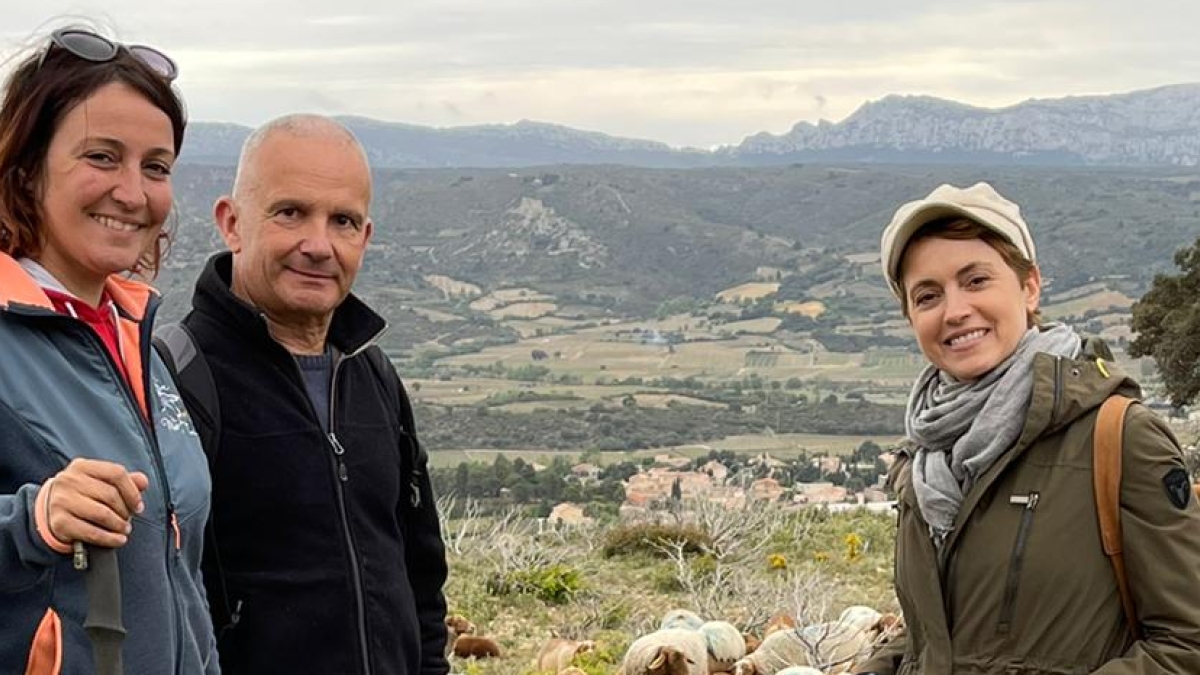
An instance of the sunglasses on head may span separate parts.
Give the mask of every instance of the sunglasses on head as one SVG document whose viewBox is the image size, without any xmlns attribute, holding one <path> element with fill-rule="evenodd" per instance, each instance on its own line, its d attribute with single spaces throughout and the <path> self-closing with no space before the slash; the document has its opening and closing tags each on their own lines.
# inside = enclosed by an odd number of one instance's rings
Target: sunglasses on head
<svg viewBox="0 0 1200 675">
<path fill-rule="evenodd" d="M 172 59 L 157 49 L 143 45 L 125 45 L 88 31 L 77 29 L 60 29 L 53 32 L 50 37 L 50 43 L 43 52 L 39 61 L 39 69 L 50 52 L 56 46 L 79 58 L 92 62 L 106 62 L 115 59 L 123 48 L 145 65 L 168 81 L 172 81 L 178 76 L 178 67 Z"/>
</svg>

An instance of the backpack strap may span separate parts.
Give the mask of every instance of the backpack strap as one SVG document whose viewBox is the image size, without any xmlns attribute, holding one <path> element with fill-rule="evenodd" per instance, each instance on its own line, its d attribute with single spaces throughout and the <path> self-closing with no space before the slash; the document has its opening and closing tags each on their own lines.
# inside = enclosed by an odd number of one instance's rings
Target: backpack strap
<svg viewBox="0 0 1200 675">
<path fill-rule="evenodd" d="M 364 354 L 387 395 L 393 401 L 400 416 L 400 421 L 404 431 L 410 436 L 412 452 L 402 455 L 402 472 L 406 478 L 409 488 L 409 507 L 419 508 L 421 504 L 421 486 L 422 468 L 425 464 L 425 452 L 416 435 L 414 415 L 411 402 L 399 377 L 387 356 L 378 345 L 372 345 L 365 350 Z"/>
<path fill-rule="evenodd" d="M 1114 394 L 1101 405 L 1095 427 L 1093 441 L 1093 479 L 1096 505 L 1104 552 L 1111 561 L 1128 627 L 1135 639 L 1142 639 L 1142 634 L 1129 585 L 1123 554 L 1122 529 L 1120 519 L 1120 492 L 1122 469 L 1124 423 L 1127 410 L 1136 400 Z"/>
<path fill-rule="evenodd" d="M 220 402 L 214 378 L 204 355 L 198 348 L 193 333 L 182 323 L 172 323 L 157 327 L 152 342 L 174 377 L 181 396 L 191 417 L 207 459 L 210 474 L 214 473 L 220 448 L 221 426 Z M 220 589 L 220 595 L 209 593 L 209 601 L 213 606 L 214 614 L 225 618 L 225 625 L 217 625 L 218 638 L 227 629 L 237 624 L 240 618 L 240 600 L 236 608 L 231 604 L 213 522 L 211 516 L 205 526 L 205 553 L 215 565 L 216 587 Z"/>
<path fill-rule="evenodd" d="M 206 453 L 210 470 L 214 467 L 219 449 L 221 429 L 220 403 L 212 373 L 202 352 L 197 348 L 195 339 L 190 330 L 182 323 L 170 323 L 157 328 L 153 340 L 154 345 L 174 376 L 181 395 L 184 399 Z"/>
</svg>

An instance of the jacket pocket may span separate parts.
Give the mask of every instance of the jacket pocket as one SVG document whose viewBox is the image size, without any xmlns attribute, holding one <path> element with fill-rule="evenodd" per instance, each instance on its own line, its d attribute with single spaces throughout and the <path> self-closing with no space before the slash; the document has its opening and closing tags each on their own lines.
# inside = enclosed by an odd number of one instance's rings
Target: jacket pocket
<svg viewBox="0 0 1200 675">
<path fill-rule="evenodd" d="M 1040 494 L 1034 490 L 1026 495 L 1013 495 L 1009 498 L 1010 504 L 1021 506 L 1023 510 L 1014 545 L 1011 552 L 1010 559 L 999 616 L 998 633 L 1005 636 L 1011 631 L 1019 588 L 1024 556 L 1033 524 L 1035 512 L 1040 500 Z"/>
</svg>

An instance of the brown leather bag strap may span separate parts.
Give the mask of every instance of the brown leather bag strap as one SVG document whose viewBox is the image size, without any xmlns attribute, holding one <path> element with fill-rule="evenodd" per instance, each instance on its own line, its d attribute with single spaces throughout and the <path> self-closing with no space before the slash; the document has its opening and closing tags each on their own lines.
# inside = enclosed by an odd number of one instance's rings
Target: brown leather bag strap
<svg viewBox="0 0 1200 675">
<path fill-rule="evenodd" d="M 1122 529 L 1120 519 L 1120 491 L 1122 471 L 1123 437 L 1124 420 L 1128 409 L 1135 400 L 1124 396 L 1115 395 L 1108 398 L 1101 406 L 1094 432 L 1093 447 L 1093 476 L 1096 506 L 1100 526 L 1103 549 L 1112 564 L 1128 626 L 1135 639 L 1141 639 L 1142 633 L 1137 617 L 1125 567 L 1123 555 Z"/>
</svg>

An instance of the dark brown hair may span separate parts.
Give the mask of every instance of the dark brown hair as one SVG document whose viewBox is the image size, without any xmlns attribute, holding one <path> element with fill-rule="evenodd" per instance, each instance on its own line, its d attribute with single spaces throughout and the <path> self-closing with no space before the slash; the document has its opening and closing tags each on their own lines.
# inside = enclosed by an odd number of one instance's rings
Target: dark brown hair
<svg viewBox="0 0 1200 675">
<path fill-rule="evenodd" d="M 899 270 L 899 279 L 901 287 L 900 300 L 903 314 L 907 319 L 909 310 L 907 294 L 904 289 L 904 256 L 914 243 L 925 239 L 936 238 L 952 240 L 982 240 L 994 249 L 1015 273 L 1022 287 L 1027 284 L 1035 268 L 1034 263 L 1026 258 L 1016 246 L 994 231 L 970 219 L 958 217 L 952 217 L 933 221 L 922 227 L 910 238 L 901 254 L 901 262 Z M 1039 326 L 1041 322 L 1040 311 L 1035 309 L 1029 316 L 1030 326 Z"/>
<path fill-rule="evenodd" d="M 122 47 L 112 60 L 101 62 L 89 61 L 48 43 L 45 47 L 27 56 L 18 64 L 4 83 L 3 98 L 0 102 L 0 251 L 15 257 L 31 257 L 39 255 L 42 243 L 43 214 L 39 198 L 49 144 L 66 114 L 105 85 L 118 82 L 130 87 L 167 115 L 172 124 L 175 155 L 180 153 L 186 126 L 186 115 L 182 101 L 169 82 Z M 142 256 L 134 271 L 150 278 L 157 271 L 169 237 L 165 228 L 151 249 Z"/>
</svg>

